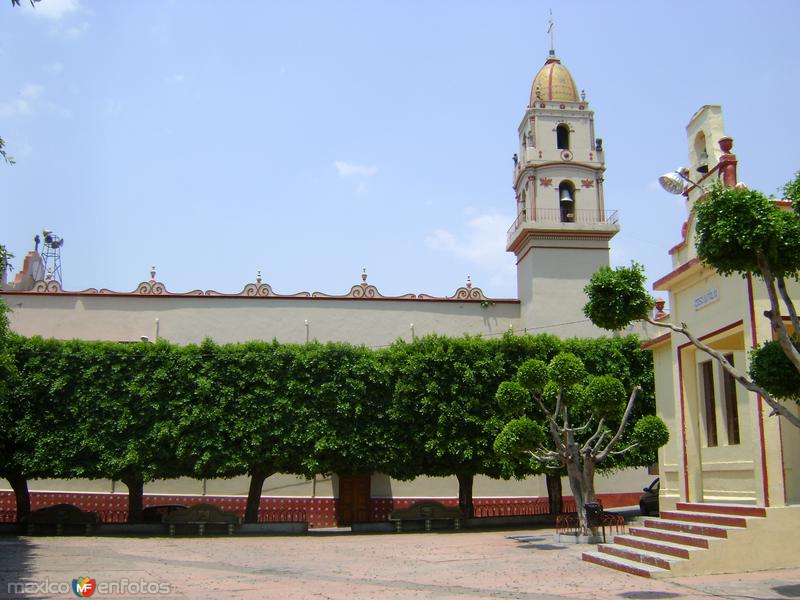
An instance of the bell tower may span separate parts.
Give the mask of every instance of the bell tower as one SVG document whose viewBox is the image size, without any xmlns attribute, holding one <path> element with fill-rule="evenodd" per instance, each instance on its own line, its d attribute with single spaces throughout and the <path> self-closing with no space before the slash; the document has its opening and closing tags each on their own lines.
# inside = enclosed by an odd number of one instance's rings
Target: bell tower
<svg viewBox="0 0 800 600">
<path fill-rule="evenodd" d="M 552 50 L 533 81 L 529 103 L 518 129 L 520 150 L 514 156 L 513 187 L 515 191 L 517 217 L 508 232 L 507 249 L 517 257 L 518 294 L 521 301 L 522 324 L 524 328 L 555 333 L 562 337 L 598 335 L 599 331 L 583 315 L 582 308 L 586 301 L 583 289 L 594 272 L 609 263 L 609 241 L 619 230 L 616 212 L 606 210 L 603 192 L 605 166 L 602 140 L 595 137 L 595 121 L 584 91 L 579 94 L 571 74 Z"/>
</svg>

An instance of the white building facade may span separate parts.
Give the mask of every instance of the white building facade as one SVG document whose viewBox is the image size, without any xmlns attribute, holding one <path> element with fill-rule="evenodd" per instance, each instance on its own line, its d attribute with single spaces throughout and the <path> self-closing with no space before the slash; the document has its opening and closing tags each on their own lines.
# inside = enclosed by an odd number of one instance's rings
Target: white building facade
<svg viewBox="0 0 800 600">
<path fill-rule="evenodd" d="M 533 81 L 530 99 L 519 128 L 520 145 L 513 174 L 518 216 L 508 232 L 507 249 L 517 257 L 518 298 L 489 298 L 469 280 L 447 298 L 418 293 L 386 297 L 362 273 L 345 294 L 330 294 L 314 291 L 280 294 L 258 276 L 236 293 L 201 290 L 170 292 L 154 271 L 130 293 L 99 289 L 69 291 L 43 276 L 38 253 L 30 252 L 17 278 L 0 291 L 0 296 L 10 308 L 11 329 L 22 335 L 72 339 L 130 341 L 165 339 L 178 344 L 198 343 L 208 336 L 219 343 L 275 339 L 281 342 L 340 341 L 376 347 L 433 333 L 450 336 L 548 332 L 563 337 L 603 335 L 583 316 L 584 287 L 597 268 L 609 264 L 609 241 L 619 229 L 615 213 L 606 210 L 603 192 L 605 165 L 601 139 L 596 139 L 594 114 L 565 66 L 551 53 Z M 308 481 L 279 475 L 266 480 L 263 495 L 322 508 L 316 524 L 330 524 L 331 501 L 339 495 L 337 477 Z M 456 478 L 423 478 L 410 482 L 396 482 L 376 473 L 369 484 L 370 500 L 431 497 L 458 498 Z M 146 493 L 168 494 L 176 503 L 187 494 L 239 498 L 247 494 L 248 481 L 243 478 L 215 482 L 181 481 L 148 483 Z M 474 496 L 500 499 L 546 496 L 544 481 L 506 482 L 477 478 Z M 124 492 L 124 487 L 112 482 L 43 481 L 31 483 L 31 489 L 49 493 L 91 492 L 101 494 Z M 636 492 L 649 479 L 642 469 L 609 479 L 599 478 L 598 491 L 602 494 L 626 494 L 624 503 L 636 502 Z"/>
</svg>

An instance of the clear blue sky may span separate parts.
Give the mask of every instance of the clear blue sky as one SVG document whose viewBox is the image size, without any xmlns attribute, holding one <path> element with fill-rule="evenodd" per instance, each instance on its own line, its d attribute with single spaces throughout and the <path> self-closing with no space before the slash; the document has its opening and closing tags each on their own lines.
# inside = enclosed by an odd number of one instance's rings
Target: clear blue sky
<svg viewBox="0 0 800 600">
<path fill-rule="evenodd" d="M 734 137 L 741 181 L 772 194 L 800 168 L 800 120 L 796 115 L 800 84 L 800 2 L 609 2 L 341 1 L 271 2 L 236 0 L 44 0 L 34 9 L 1 0 L 0 17 L 0 132 L 18 165 L 0 165 L 0 241 L 19 257 L 32 248 L 32 236 L 47 226 L 66 238 L 62 256 L 65 289 L 101 287 L 128 292 L 148 277 L 151 264 L 171 291 L 206 289 L 237 293 L 259 270 L 277 292 L 316 291 L 343 293 L 358 281 L 362 266 L 384 294 L 419 293 L 450 295 L 469 276 L 492 297 L 515 297 L 514 257 L 504 252 L 505 234 L 515 215 L 510 169 L 532 80 L 546 57 L 550 42 L 545 32 L 549 6 L 555 11 L 557 52 L 596 112 L 596 132 L 606 146 L 606 207 L 620 211 L 622 231 L 612 242 L 612 261 L 619 265 L 635 259 L 645 264 L 651 281 L 671 270 L 667 249 L 679 240 L 684 211 L 681 199 L 662 192 L 655 182 L 660 173 L 687 163 L 685 124 L 701 104 L 722 103 L 728 135 Z"/>
</svg>

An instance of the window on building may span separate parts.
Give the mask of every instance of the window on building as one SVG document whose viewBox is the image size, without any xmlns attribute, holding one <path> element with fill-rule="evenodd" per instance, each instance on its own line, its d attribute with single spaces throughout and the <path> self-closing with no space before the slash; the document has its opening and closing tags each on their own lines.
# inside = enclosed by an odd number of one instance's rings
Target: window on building
<svg viewBox="0 0 800 600">
<path fill-rule="evenodd" d="M 728 442 L 729 445 L 736 445 L 740 444 L 740 437 L 739 420 L 736 387 L 736 383 L 734 379 L 728 372 L 723 370 L 722 378 L 724 399 L 725 417 Z M 733 366 L 734 364 L 734 357 L 731 353 L 724 357 Z"/>
<path fill-rule="evenodd" d="M 570 147 L 570 133 L 569 126 L 563 123 L 558 125 L 556 129 L 557 139 L 557 149 L 568 150 Z"/>
<path fill-rule="evenodd" d="M 716 415 L 716 402 L 713 372 L 713 366 L 711 361 L 707 361 L 700 364 L 700 374 L 706 436 L 707 447 L 714 447 L 718 445 Z"/>
</svg>

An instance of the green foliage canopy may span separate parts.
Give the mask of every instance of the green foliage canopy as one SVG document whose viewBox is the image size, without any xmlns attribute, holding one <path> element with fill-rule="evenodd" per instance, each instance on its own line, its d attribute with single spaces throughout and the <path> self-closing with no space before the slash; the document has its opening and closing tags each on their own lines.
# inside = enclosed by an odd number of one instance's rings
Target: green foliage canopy
<svg viewBox="0 0 800 600">
<path fill-rule="evenodd" d="M 800 403 L 800 374 L 788 358 L 780 345 L 777 341 L 769 341 L 750 351 L 750 362 L 749 373 L 751 378 L 775 397 Z M 796 337 L 792 341 L 796 347 L 800 349 L 800 343 Z"/>
<path fill-rule="evenodd" d="M 730 188 L 717 184 L 707 195 L 696 204 L 696 247 L 699 259 L 724 275 L 735 273 L 743 274 L 750 273 L 761 275 L 761 270 L 758 261 L 758 254 L 762 252 L 774 275 L 795 276 L 800 268 L 800 218 L 796 213 L 783 210 L 773 201 L 758 191 L 745 188 Z"/>
<path fill-rule="evenodd" d="M 585 315 L 597 326 L 610 331 L 621 330 L 634 321 L 647 319 L 654 305 L 653 300 L 644 287 L 646 279 L 643 266 L 634 262 L 628 267 L 601 267 L 591 278 L 584 290 L 589 299 L 583 310 Z"/>
<path fill-rule="evenodd" d="M 553 388 L 552 376 L 568 385 L 562 389 L 571 410 L 592 413 L 592 380 L 584 367 L 616 365 L 614 375 L 626 384 L 649 371 L 648 356 L 633 338 L 561 342 L 551 336 L 504 336 L 500 339 L 428 337 L 376 351 L 344 344 L 285 344 L 256 342 L 218 345 L 208 340 L 199 345 L 62 341 L 9 335 L 4 312 L 0 313 L 0 477 L 15 474 L 30 478 L 106 478 L 127 482 L 132 498 L 150 480 L 175 477 L 216 478 L 250 474 L 256 510 L 264 477 L 276 472 L 302 474 L 383 472 L 402 479 L 425 475 L 457 475 L 470 495 L 473 475 L 514 476 L 543 472 L 543 466 L 513 448 L 546 442 L 543 414 L 530 400 L 530 391 Z M 600 404 L 610 404 L 612 393 L 595 393 Z M 524 417 L 511 426 L 499 437 L 509 417 Z M 559 353 L 564 347 L 572 350 L 571 356 Z"/>
<path fill-rule="evenodd" d="M 493 441 L 502 426 L 494 400 L 495 391 L 506 374 L 503 357 L 498 351 L 498 341 L 478 338 L 448 338 L 440 336 L 426 336 L 411 344 L 397 343 L 390 349 L 395 377 L 392 406 L 393 423 L 405 449 L 406 463 L 394 465 L 390 472 L 401 479 L 423 474 L 437 476 L 459 474 L 497 474 L 499 469 L 492 450 Z"/>
</svg>

